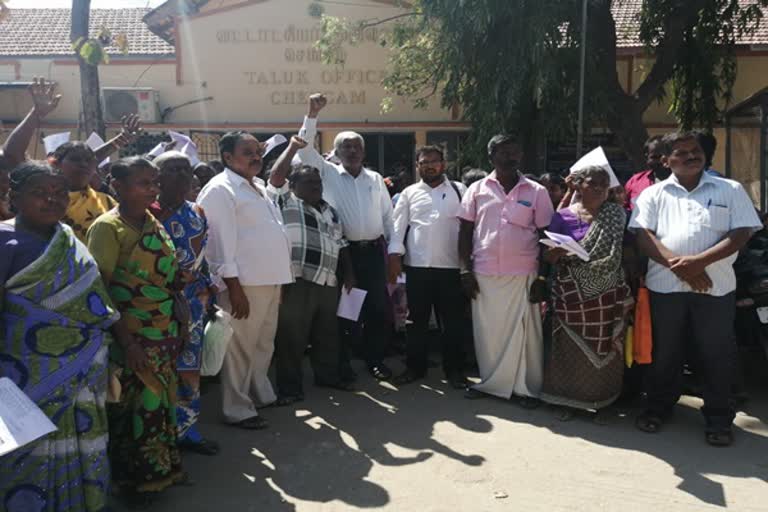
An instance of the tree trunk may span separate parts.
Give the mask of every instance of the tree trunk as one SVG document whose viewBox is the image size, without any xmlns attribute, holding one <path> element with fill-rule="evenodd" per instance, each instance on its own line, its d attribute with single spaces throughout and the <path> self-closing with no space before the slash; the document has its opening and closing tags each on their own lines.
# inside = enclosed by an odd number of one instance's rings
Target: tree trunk
<svg viewBox="0 0 768 512">
<path fill-rule="evenodd" d="M 97 65 L 91 66 L 81 58 L 76 48 L 77 57 L 79 65 L 81 88 L 82 118 L 82 127 L 86 135 L 94 131 L 106 140 L 106 131 L 100 98 L 100 85 Z M 86 41 L 89 37 L 89 26 L 90 0 L 73 0 L 72 13 L 71 39 L 73 43 L 82 37 Z"/>
</svg>

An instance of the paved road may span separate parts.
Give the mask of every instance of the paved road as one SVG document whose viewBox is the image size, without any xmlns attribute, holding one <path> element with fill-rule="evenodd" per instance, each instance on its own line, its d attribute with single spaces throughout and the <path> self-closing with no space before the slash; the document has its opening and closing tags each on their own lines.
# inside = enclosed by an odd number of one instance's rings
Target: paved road
<svg viewBox="0 0 768 512">
<path fill-rule="evenodd" d="M 731 510 L 745 512 L 768 511 L 768 393 L 756 394 L 737 418 L 736 445 L 724 450 L 705 445 L 698 399 L 684 398 L 673 422 L 659 435 L 643 434 L 633 428 L 633 412 L 614 411 L 607 426 L 596 425 L 586 416 L 562 423 L 549 406 L 530 411 L 508 401 L 493 399 L 469 401 L 440 381 L 438 370 L 431 370 L 432 377 L 421 385 L 415 384 L 399 389 L 362 378 L 357 393 L 340 393 L 308 387 L 306 400 L 294 407 L 264 409 L 263 414 L 272 424 L 268 431 L 248 432 L 218 424 L 218 388 L 204 395 L 202 430 L 224 446 L 218 457 L 187 456 L 184 465 L 198 483 L 192 488 L 173 488 L 153 504 L 152 511 L 320 512 L 371 509 L 390 511 L 597 511 L 648 512 Z"/>
</svg>

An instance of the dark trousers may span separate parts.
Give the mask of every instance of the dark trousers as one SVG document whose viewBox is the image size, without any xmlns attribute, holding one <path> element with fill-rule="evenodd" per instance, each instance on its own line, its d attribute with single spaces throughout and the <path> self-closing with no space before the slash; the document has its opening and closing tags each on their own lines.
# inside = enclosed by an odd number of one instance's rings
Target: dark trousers
<svg viewBox="0 0 768 512">
<path fill-rule="evenodd" d="M 443 368 L 447 376 L 462 374 L 465 354 L 463 344 L 465 298 L 462 291 L 459 270 L 453 269 L 406 267 L 406 287 L 410 324 L 407 328 L 407 365 L 409 370 L 418 375 L 426 375 L 428 362 L 428 326 L 433 306 L 442 329 L 442 340 Z"/>
<path fill-rule="evenodd" d="M 335 383 L 339 381 L 339 362 L 340 340 L 336 313 L 338 294 L 336 286 L 323 286 L 298 278 L 295 283 L 282 286 L 282 302 L 279 309 L 278 326 L 275 341 L 275 353 L 276 379 L 279 395 L 294 396 L 302 393 L 303 374 L 302 363 L 307 346 L 311 344 L 310 358 L 316 382 Z"/>
<path fill-rule="evenodd" d="M 341 361 L 342 366 L 349 367 L 349 351 L 351 347 L 360 347 L 364 358 L 368 365 L 377 365 L 381 363 L 384 357 L 388 340 L 387 333 L 389 332 L 385 258 L 382 246 L 378 243 L 367 243 L 363 244 L 352 242 L 350 246 L 350 252 L 358 288 L 367 291 L 359 319 L 357 323 L 344 319 L 339 319 L 343 335 L 343 343 Z"/>
<path fill-rule="evenodd" d="M 676 293 L 664 294 L 651 292 L 651 309 L 653 340 L 652 362 L 648 369 L 646 385 L 650 409 L 660 414 L 669 413 L 680 397 L 682 386 L 682 367 L 685 357 L 685 346 L 691 347 L 695 353 L 690 355 L 700 375 L 703 391 L 704 406 L 702 410 L 709 426 L 724 427 L 731 425 L 734 415 L 729 402 L 732 376 L 732 363 L 736 349 L 733 337 L 733 328 L 735 312 L 735 299 L 733 293 L 720 297 L 694 293 Z"/>
</svg>

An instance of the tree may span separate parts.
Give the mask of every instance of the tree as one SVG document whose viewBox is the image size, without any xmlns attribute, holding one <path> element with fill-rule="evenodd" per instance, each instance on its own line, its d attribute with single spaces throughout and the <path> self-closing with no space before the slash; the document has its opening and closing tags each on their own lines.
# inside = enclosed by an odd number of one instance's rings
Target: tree
<svg viewBox="0 0 768 512">
<path fill-rule="evenodd" d="M 100 86 L 98 68 L 98 64 L 88 60 L 86 50 L 91 43 L 89 37 L 90 7 L 90 0 L 73 0 L 72 12 L 71 39 L 79 64 L 81 88 L 82 118 L 85 133 L 95 132 L 100 135 L 102 139 L 106 138 L 106 130 L 100 98 Z"/>
<path fill-rule="evenodd" d="M 106 130 L 100 97 L 101 93 L 98 69 L 99 64 L 110 62 L 105 47 L 112 43 L 125 54 L 128 50 L 128 40 L 124 33 L 119 34 L 113 38 L 111 33 L 107 27 L 101 27 L 96 38 L 91 38 L 89 30 L 90 22 L 90 0 L 73 0 L 71 16 L 71 28 L 70 39 L 79 64 L 81 86 L 82 124 L 85 133 L 96 132 L 104 139 Z"/>
<path fill-rule="evenodd" d="M 389 20 L 365 20 L 359 23 L 323 16 L 324 35 L 318 45 L 330 61 L 338 55 L 338 47 L 345 42 L 355 42 L 354 36 L 367 28 L 387 22 L 389 29 L 381 43 L 390 49 L 389 73 L 383 84 L 392 94 L 412 98 L 417 107 L 436 96 L 445 108 L 460 104 L 473 129 L 471 139 L 475 161 L 483 155 L 482 147 L 491 134 L 504 130 L 520 134 L 530 157 L 544 136 L 555 139 L 569 137 L 575 132 L 581 19 L 581 2 L 556 0 L 413 0 L 408 12 Z M 696 125 L 711 128 L 720 118 L 722 105 L 727 103 L 735 77 L 734 45 L 739 36 L 755 29 L 768 0 L 754 0 L 750 6 L 741 0 L 644 0 L 637 19 L 647 54 L 655 59 L 646 77 L 633 92 L 623 90 L 617 72 L 617 33 L 612 7 L 626 0 L 589 0 L 586 96 L 585 112 L 588 126 L 600 124 L 608 127 L 638 169 L 644 161 L 642 145 L 648 137 L 642 116 L 653 102 L 662 100 L 669 92 L 672 112 L 684 128 Z"/>
</svg>

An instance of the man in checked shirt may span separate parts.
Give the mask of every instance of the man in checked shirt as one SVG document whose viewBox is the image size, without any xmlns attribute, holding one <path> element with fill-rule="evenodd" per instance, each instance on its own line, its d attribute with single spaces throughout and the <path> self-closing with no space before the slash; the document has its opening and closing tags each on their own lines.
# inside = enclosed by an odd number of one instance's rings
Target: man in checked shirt
<svg viewBox="0 0 768 512">
<path fill-rule="evenodd" d="M 302 380 L 302 360 L 308 344 L 312 345 L 310 356 L 316 385 L 345 390 L 353 389 L 351 384 L 340 377 L 340 341 L 336 308 L 338 302 L 337 281 L 338 261 L 342 262 L 343 284 L 348 290 L 355 286 L 355 280 L 348 247 L 336 210 L 323 200 L 323 186 L 319 171 L 311 166 L 302 166 L 291 174 L 291 162 L 297 151 L 308 143 L 294 135 L 286 149 L 276 162 L 271 174 L 267 191 L 282 211 L 285 228 L 291 244 L 291 258 L 295 282 L 283 286 L 275 345 L 276 377 L 278 392 L 277 406 L 289 405 L 303 399 Z"/>
</svg>

